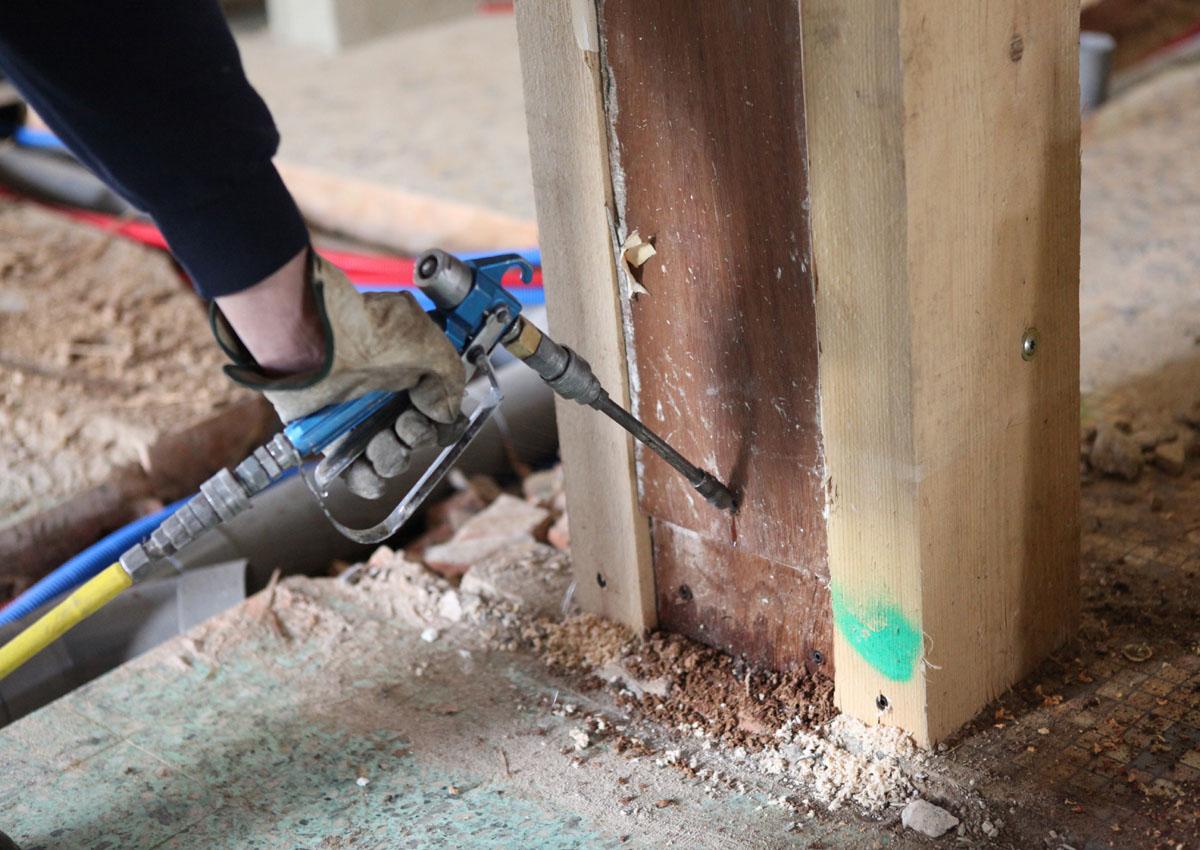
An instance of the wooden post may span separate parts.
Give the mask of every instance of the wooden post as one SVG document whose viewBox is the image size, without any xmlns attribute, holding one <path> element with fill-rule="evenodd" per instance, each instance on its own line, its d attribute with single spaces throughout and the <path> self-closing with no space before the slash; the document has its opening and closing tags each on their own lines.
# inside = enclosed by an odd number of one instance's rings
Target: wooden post
<svg viewBox="0 0 1200 850">
<path fill-rule="evenodd" d="M 586 0 L 518 3 L 517 16 L 542 251 L 544 276 L 553 282 L 547 288 L 547 309 L 552 332 L 557 339 L 583 353 L 614 400 L 629 405 L 629 383 L 610 227 L 613 214 L 612 187 L 602 103 L 594 15 Z M 648 521 L 638 509 L 632 440 L 623 431 L 596 412 L 559 399 L 556 408 L 569 512 L 577 597 L 583 606 L 642 631 L 655 626 L 653 581 Z"/>
<path fill-rule="evenodd" d="M 582 61 L 569 13 L 593 2 L 519 3 L 523 57 L 544 85 L 527 86 L 543 246 L 561 255 L 588 247 L 615 263 L 622 323 L 614 322 L 612 278 L 585 264 L 547 271 L 550 304 L 567 300 L 583 310 L 551 317 L 564 337 L 587 329 L 585 357 L 624 347 L 634 409 L 688 454 L 734 484 L 744 505 L 735 522 L 705 506 L 655 456 L 637 453 L 639 508 L 651 517 L 652 571 L 659 624 L 777 667 L 835 670 L 841 709 L 866 720 L 900 724 L 925 743 L 947 735 L 1065 639 L 1075 621 L 1078 544 L 1078 224 L 1077 1 L 995 0 L 985 6 L 905 0 L 853 4 L 837 0 L 724 0 L 602 0 L 597 16 L 599 116 L 587 117 L 588 134 L 565 142 L 560 119 L 545 123 L 551 104 L 582 103 L 564 71 Z M 578 486 L 568 492 L 578 574 L 588 576 L 612 547 L 617 527 L 576 528 Z M 604 228 L 550 230 L 546 195 L 607 215 Z M 569 478 L 630 469 L 627 444 L 589 454 L 586 472 L 565 452 Z M 634 272 L 615 260 L 622 240 L 634 229 L 656 246 L 654 259 Z M 595 422 L 562 420 L 564 443 L 599 434 Z M 599 162 L 606 146 L 605 181 L 563 166 L 574 161 Z"/>
</svg>

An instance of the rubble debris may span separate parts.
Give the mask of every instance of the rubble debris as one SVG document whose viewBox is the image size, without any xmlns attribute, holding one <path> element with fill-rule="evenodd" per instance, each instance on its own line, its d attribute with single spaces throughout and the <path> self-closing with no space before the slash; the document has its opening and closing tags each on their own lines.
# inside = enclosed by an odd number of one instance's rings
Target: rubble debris
<svg viewBox="0 0 1200 850">
<path fill-rule="evenodd" d="M 668 685 L 669 697 L 664 699 L 648 692 L 639 699 L 656 717 L 674 726 L 698 724 L 698 728 L 731 747 L 748 746 L 757 749 L 769 744 L 775 732 L 791 722 L 811 727 L 830 720 L 836 713 L 832 703 L 832 679 L 802 670 L 781 673 L 758 668 L 680 636 L 658 633 L 647 638 L 635 652 L 622 658 L 623 669 L 637 681 L 664 680 Z"/>
<path fill-rule="evenodd" d="M 550 529 L 547 534 L 547 539 L 550 544 L 561 551 L 568 551 L 570 548 L 570 536 L 568 515 L 564 513 L 558 519 Z"/>
<path fill-rule="evenodd" d="M 1138 479 L 1143 467 L 1143 458 L 1141 449 L 1133 439 L 1123 433 L 1114 426 L 1101 426 L 1093 443 L 1089 455 L 1089 462 L 1092 468 L 1103 474 L 1131 481 Z"/>
<path fill-rule="evenodd" d="M 568 735 L 572 742 L 576 751 L 582 751 L 588 748 L 591 744 L 591 740 L 588 732 L 583 729 L 575 727 L 568 731 Z"/>
<path fill-rule="evenodd" d="M 568 670 L 593 671 L 621 657 L 635 643 L 635 636 L 627 627 L 592 614 L 581 614 L 559 621 L 543 618 L 528 624 L 522 629 L 522 636 L 547 665 Z"/>
<path fill-rule="evenodd" d="M 525 478 L 522 482 L 522 492 L 526 500 L 531 503 L 547 509 L 551 509 L 558 494 L 562 492 L 563 486 L 563 475 L 561 463 L 549 469 L 535 472 Z"/>
<path fill-rule="evenodd" d="M 523 546 L 511 546 L 472 565 L 464 575 L 460 587 L 463 594 L 471 594 L 485 600 L 506 602 L 530 615 L 551 617 L 561 614 L 562 601 L 572 580 L 568 555 L 542 543 L 531 542 Z"/>
<path fill-rule="evenodd" d="M 1153 463 L 1160 470 L 1168 475 L 1177 476 L 1182 474 L 1185 467 L 1186 447 L 1183 442 L 1177 440 L 1169 442 L 1164 442 L 1155 445 L 1153 451 Z"/>
<path fill-rule="evenodd" d="M 505 539 L 490 538 L 462 541 L 452 541 L 432 546 L 425 550 L 423 557 L 425 564 L 433 571 L 449 579 L 459 578 L 465 575 L 472 566 L 494 556 L 504 556 L 517 552 L 521 552 L 539 544 L 529 535 L 519 535 L 513 538 Z"/>
<path fill-rule="evenodd" d="M 501 494 L 483 511 L 469 519 L 456 533 L 454 540 L 458 542 L 481 539 L 508 539 L 525 536 L 543 540 L 553 518 L 549 511 L 507 494 Z"/>
<path fill-rule="evenodd" d="M 901 814 L 901 820 L 904 827 L 921 833 L 932 838 L 938 838 L 959 825 L 959 819 L 944 809 L 921 798 L 915 798 L 906 805 Z"/>
<path fill-rule="evenodd" d="M 448 542 L 429 547 L 424 553 L 424 560 L 432 569 L 448 577 L 461 576 L 473 565 L 498 552 L 543 539 L 554 517 L 548 510 L 506 494 L 501 494 L 485 509 L 467 519 Z"/>
</svg>

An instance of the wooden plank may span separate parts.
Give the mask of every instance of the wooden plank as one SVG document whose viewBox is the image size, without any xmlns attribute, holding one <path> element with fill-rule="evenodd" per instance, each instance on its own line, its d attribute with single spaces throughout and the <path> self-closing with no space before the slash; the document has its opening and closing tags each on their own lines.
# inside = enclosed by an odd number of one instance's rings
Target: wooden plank
<svg viewBox="0 0 1200 850">
<path fill-rule="evenodd" d="M 308 222 L 325 230 L 401 252 L 420 253 L 435 245 L 451 251 L 489 250 L 501 246 L 530 246 L 538 244 L 538 230 L 534 222 L 451 200 L 390 188 L 368 181 L 279 160 L 276 165 L 287 186 Z"/>
<path fill-rule="evenodd" d="M 821 414 L 830 487 L 829 556 L 836 631 L 837 697 L 841 709 L 863 719 L 900 724 L 925 743 L 941 739 L 1029 670 L 1071 632 L 1078 611 L 1078 307 L 1079 135 L 1077 75 L 1078 6 L 1071 0 L 997 0 L 984 7 L 908 0 L 866 5 L 811 0 L 802 7 L 818 321 L 821 343 Z M 1035 327 L 1041 341 L 1032 360 L 1022 359 L 1022 338 Z"/>
<path fill-rule="evenodd" d="M 762 665 L 783 670 L 803 667 L 811 672 L 833 673 L 831 605 L 827 583 L 821 578 L 675 526 L 665 521 L 655 520 L 653 538 L 659 621 L 677 632 Z"/>
<path fill-rule="evenodd" d="M 627 405 L 630 398 L 622 326 L 609 224 L 612 198 L 597 56 L 587 4 L 562 0 L 517 4 L 517 16 L 550 327 L 556 338 L 584 355 L 614 399 Z M 649 629 L 656 623 L 648 523 L 638 509 L 632 442 L 621 430 L 594 411 L 560 400 L 556 409 L 564 468 L 578 600 L 587 609 L 616 619 L 636 629 Z"/>
<path fill-rule="evenodd" d="M 742 500 L 737 520 L 706 505 L 677 473 L 648 451 L 639 453 L 642 506 L 654 518 L 655 562 L 662 625 L 697 636 L 731 633 L 737 651 L 787 667 L 804 663 L 812 649 L 795 637 L 794 621 L 825 617 L 825 593 L 791 594 L 826 576 L 823 474 L 818 417 L 816 326 L 805 208 L 806 176 L 799 17 L 795 0 L 695 4 L 681 0 L 605 0 L 601 17 L 611 132 L 618 155 L 618 237 L 636 229 L 658 252 L 636 275 L 645 292 L 629 299 L 637 412 L 681 451 L 732 484 Z M 718 562 L 729 571 L 718 605 L 675 605 L 677 585 L 713 584 L 706 572 Z M 700 541 L 681 547 L 678 528 L 700 536 Z M 717 620 L 753 616 L 753 621 L 727 625 Z M 764 606 L 757 601 L 765 592 L 780 599 Z M 759 579 L 777 576 L 773 592 Z M 697 547 L 713 560 L 695 557 Z"/>
</svg>

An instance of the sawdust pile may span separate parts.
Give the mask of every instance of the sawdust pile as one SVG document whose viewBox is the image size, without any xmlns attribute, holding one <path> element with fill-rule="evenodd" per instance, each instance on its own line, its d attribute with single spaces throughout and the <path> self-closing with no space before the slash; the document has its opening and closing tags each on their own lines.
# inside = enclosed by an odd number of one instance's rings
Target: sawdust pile
<svg viewBox="0 0 1200 850">
<path fill-rule="evenodd" d="M 165 254 L 68 220 L 56 213 L 28 203 L 0 200 L 0 451 L 7 467 L 0 483 L 0 516 L 8 518 L 52 503 L 102 481 L 118 466 L 138 463 L 147 447 L 164 431 L 181 429 L 232 403 L 241 393 L 218 370 L 223 357 L 211 340 L 200 301 L 187 288 Z"/>
<path fill-rule="evenodd" d="M 784 673 L 761 669 L 678 635 L 655 633 L 622 660 L 621 665 L 634 682 L 666 682 L 667 695 L 658 696 L 651 692 L 638 695 L 636 690 L 626 699 L 636 699 L 657 719 L 679 729 L 700 730 L 729 747 L 743 746 L 756 749 L 766 746 L 778 731 L 789 725 L 809 728 L 830 720 L 836 713 L 832 703 L 833 681 L 826 676 L 799 671 Z"/>
<path fill-rule="evenodd" d="M 559 621 L 541 618 L 522 627 L 522 637 L 547 665 L 571 671 L 593 671 L 617 659 L 636 645 L 635 635 L 627 627 L 592 614 L 582 614 Z"/>
</svg>

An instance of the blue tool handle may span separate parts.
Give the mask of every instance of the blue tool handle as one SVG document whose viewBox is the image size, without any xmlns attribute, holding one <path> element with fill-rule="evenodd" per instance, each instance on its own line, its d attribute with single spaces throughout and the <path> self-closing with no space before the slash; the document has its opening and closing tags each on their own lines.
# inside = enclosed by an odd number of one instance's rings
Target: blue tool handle
<svg viewBox="0 0 1200 850">
<path fill-rule="evenodd" d="M 367 393 L 359 398 L 328 406 L 310 415 L 294 420 L 286 425 L 283 433 L 302 457 L 319 453 L 339 438 L 345 435 L 387 404 L 397 393 L 378 390 Z"/>
</svg>

